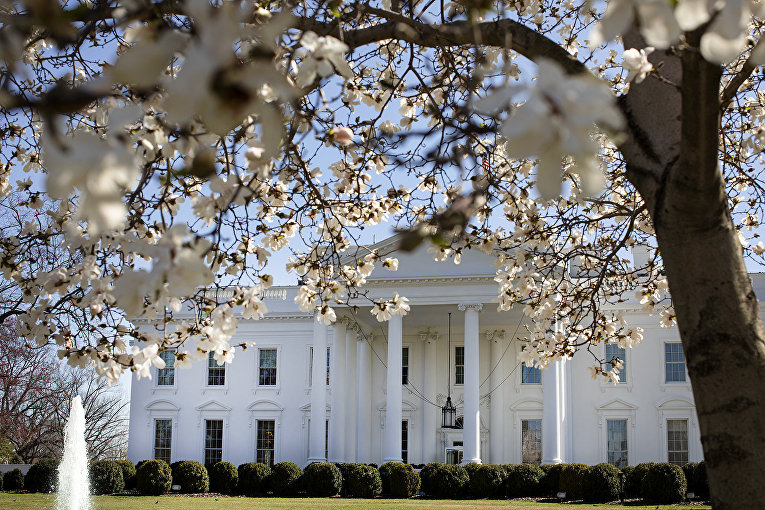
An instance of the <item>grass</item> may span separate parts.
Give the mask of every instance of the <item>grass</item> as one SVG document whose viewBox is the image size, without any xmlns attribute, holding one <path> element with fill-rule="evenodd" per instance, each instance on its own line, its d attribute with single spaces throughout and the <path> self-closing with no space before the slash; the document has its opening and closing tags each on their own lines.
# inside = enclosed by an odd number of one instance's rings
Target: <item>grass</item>
<svg viewBox="0 0 765 510">
<path fill-rule="evenodd" d="M 539 503 L 523 501 L 491 500 L 441 500 L 419 499 L 400 500 L 394 499 L 378 499 L 372 500 L 329 498 L 247 498 L 212 496 L 195 498 L 179 496 L 142 497 L 132 496 L 95 496 L 93 510 L 196 510 L 251 510 L 255 508 L 262 510 L 302 510 L 310 507 L 313 510 L 396 510 L 400 509 L 423 510 L 459 509 L 463 510 L 543 510 L 554 509 L 587 510 L 597 509 L 610 510 L 677 510 L 685 508 L 696 510 L 711 510 L 709 505 L 664 505 L 656 506 L 580 504 Z M 0 508 L 6 510 L 53 510 L 55 506 L 55 496 L 46 494 L 30 494 L 0 493 Z"/>
</svg>

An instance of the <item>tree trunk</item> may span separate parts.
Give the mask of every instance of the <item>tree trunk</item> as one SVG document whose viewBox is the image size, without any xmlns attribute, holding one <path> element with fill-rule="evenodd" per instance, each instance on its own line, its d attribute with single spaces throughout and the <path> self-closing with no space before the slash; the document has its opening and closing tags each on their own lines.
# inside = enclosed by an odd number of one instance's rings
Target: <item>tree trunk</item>
<svg viewBox="0 0 765 510">
<path fill-rule="evenodd" d="M 664 81 L 652 79 L 634 87 L 621 103 L 629 124 L 630 137 L 620 146 L 627 162 L 627 176 L 643 196 L 653 221 L 659 248 L 667 275 L 696 404 L 714 509 L 758 509 L 762 507 L 759 482 L 765 469 L 765 330 L 759 316 L 758 305 L 743 259 L 742 249 L 730 215 L 725 187 L 718 162 L 720 68 L 704 61 L 697 49 L 701 32 L 688 34 L 686 49 L 674 53 L 658 52 L 650 58 L 656 68 L 660 65 Z M 625 36 L 625 47 L 645 47 L 637 35 Z"/>
</svg>

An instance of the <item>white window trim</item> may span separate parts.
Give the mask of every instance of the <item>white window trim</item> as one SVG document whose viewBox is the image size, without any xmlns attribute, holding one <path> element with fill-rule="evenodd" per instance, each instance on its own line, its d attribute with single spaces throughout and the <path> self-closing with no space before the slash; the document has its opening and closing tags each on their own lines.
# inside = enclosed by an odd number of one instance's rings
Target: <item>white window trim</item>
<svg viewBox="0 0 765 510">
<path fill-rule="evenodd" d="M 172 420 L 171 453 L 171 462 L 176 451 L 178 428 L 180 408 L 175 404 L 167 400 L 156 400 L 151 402 L 145 407 L 146 413 L 146 427 L 149 431 L 151 439 L 149 447 L 149 453 L 143 457 L 149 459 L 154 459 L 155 430 L 154 425 L 156 419 L 168 419 Z"/>
<path fill-rule="evenodd" d="M 152 390 L 172 390 L 174 394 L 177 394 L 178 388 L 178 382 L 177 382 L 179 370 L 177 366 L 174 365 L 173 385 L 159 385 L 159 368 L 154 367 L 152 375 L 153 381 Z"/>
<path fill-rule="evenodd" d="M 685 362 L 685 381 L 666 382 L 666 357 L 665 344 L 681 344 L 680 339 L 664 339 L 660 344 L 660 358 L 661 362 L 660 379 L 659 388 L 660 386 L 661 391 L 667 391 L 668 389 L 687 388 L 690 390 L 690 380 L 688 372 L 687 358 Z"/>
<path fill-rule="evenodd" d="M 221 391 L 226 394 L 228 393 L 230 378 L 231 377 L 230 370 L 230 364 L 226 363 L 223 364 L 225 372 L 223 385 L 212 385 L 208 384 L 209 380 L 209 354 L 205 357 L 204 366 L 204 382 L 202 394 L 209 390 L 216 391 Z"/>
<path fill-rule="evenodd" d="M 510 457 L 513 464 L 520 464 L 522 460 L 522 420 L 538 420 L 543 421 L 543 401 L 539 399 L 527 398 L 516 402 L 511 408 L 513 429 L 512 436 Z M 542 448 L 544 448 L 544 433 L 543 431 L 542 442 Z"/>
<path fill-rule="evenodd" d="M 452 351 L 449 355 L 451 356 L 451 372 L 450 377 L 451 383 L 453 387 L 464 387 L 465 368 L 464 343 L 452 343 Z M 456 381 L 456 347 L 463 347 L 463 383 L 458 384 Z"/>
<path fill-rule="evenodd" d="M 627 419 L 627 465 L 635 465 L 635 456 L 639 449 L 636 443 L 636 435 L 635 431 L 636 423 L 636 414 L 638 407 L 623 400 L 619 399 L 612 399 L 597 407 L 599 438 L 599 454 L 600 462 L 604 463 L 608 463 L 607 428 L 607 420 L 612 420 Z"/>
<path fill-rule="evenodd" d="M 265 399 L 254 402 L 248 406 L 250 435 L 250 450 L 252 458 L 252 462 L 256 462 L 257 432 L 257 421 L 262 420 L 272 420 L 275 422 L 274 455 L 274 463 L 281 462 L 281 427 L 284 408 L 274 401 Z"/>
<path fill-rule="evenodd" d="M 673 419 L 680 419 L 687 420 L 688 424 L 688 462 L 698 462 L 704 459 L 699 447 L 700 443 L 699 429 L 696 417 L 696 408 L 692 401 L 684 397 L 676 396 L 671 396 L 657 403 L 656 407 L 658 414 L 659 421 L 658 423 L 661 436 L 659 458 L 664 462 L 668 462 L 668 443 L 666 421 Z"/>
<path fill-rule="evenodd" d="M 413 349 L 411 344 L 406 343 L 402 344 L 402 349 L 407 347 L 408 351 L 408 369 L 407 382 L 404 386 L 405 388 L 409 386 L 411 382 L 412 372 L 412 355 Z M 403 349 L 402 352 L 403 355 Z M 402 366 L 403 368 L 403 363 Z"/>
<path fill-rule="evenodd" d="M 632 355 L 630 347 L 624 347 L 625 355 L 625 359 L 623 360 L 627 368 L 627 377 L 623 382 L 620 377 L 620 383 L 615 385 L 611 383 L 610 379 L 605 377 L 599 376 L 598 378 L 601 391 L 603 394 L 610 389 L 625 389 L 629 392 L 631 392 L 633 388 L 633 384 Z M 604 343 L 600 351 L 603 361 L 610 361 L 606 359 L 606 347 Z"/>
<path fill-rule="evenodd" d="M 281 369 L 282 354 L 281 345 L 273 344 L 259 344 L 255 353 L 255 367 L 253 381 L 253 393 L 257 395 L 257 392 L 266 390 L 275 392 L 278 395 L 281 389 L 281 385 L 282 367 Z M 276 350 L 276 354 L 277 358 L 276 363 L 276 385 L 259 385 L 260 361 L 260 354 L 261 350 Z"/>
<path fill-rule="evenodd" d="M 311 417 L 311 403 L 301 406 L 300 410 L 302 415 L 302 423 L 301 427 L 303 431 L 303 444 L 306 445 L 306 462 L 310 455 L 310 435 L 309 424 Z M 325 420 L 329 422 L 331 415 L 331 407 L 328 401 L 325 408 Z M 326 448 L 328 449 L 329 445 L 329 441 L 327 441 Z M 328 438 L 329 440 L 329 434 L 327 434 Z"/>
<path fill-rule="evenodd" d="M 526 391 L 538 391 L 541 395 L 543 381 L 545 376 L 544 370 L 540 370 L 540 383 L 522 383 L 522 365 L 519 358 L 523 348 L 522 343 L 516 341 L 515 352 L 515 361 L 517 364 L 517 373 L 513 379 L 515 392 L 519 394 L 522 389 Z"/>
<path fill-rule="evenodd" d="M 312 369 L 313 345 L 306 345 L 306 364 L 305 375 L 306 373 L 305 386 L 306 394 L 310 394 L 312 387 Z M 329 350 L 329 361 L 328 370 L 329 382 L 326 386 L 327 390 L 331 392 L 331 388 L 333 381 L 333 376 L 335 372 L 333 369 L 333 349 L 331 344 L 327 344 L 327 350 Z"/>
<path fill-rule="evenodd" d="M 151 456 L 146 458 L 156 459 L 155 453 L 156 437 L 156 422 L 159 420 L 171 420 L 170 464 L 173 462 L 173 456 L 175 452 L 175 448 L 177 431 L 177 418 L 169 417 L 156 416 L 151 420 L 152 424 L 151 433 L 152 431 L 151 450 Z"/>
<path fill-rule="evenodd" d="M 225 461 L 229 456 L 229 450 L 228 445 L 230 433 L 230 422 L 231 408 L 228 407 L 216 401 L 212 400 L 197 407 L 197 423 L 199 431 L 198 436 L 197 450 L 199 453 L 199 462 L 204 464 L 205 442 L 206 427 L 205 420 L 223 420 L 222 460 Z"/>
</svg>

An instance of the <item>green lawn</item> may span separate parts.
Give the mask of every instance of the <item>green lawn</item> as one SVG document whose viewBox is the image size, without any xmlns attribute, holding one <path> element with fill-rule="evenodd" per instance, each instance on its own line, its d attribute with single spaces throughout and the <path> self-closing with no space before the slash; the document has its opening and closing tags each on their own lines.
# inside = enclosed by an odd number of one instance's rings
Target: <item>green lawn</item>
<svg viewBox="0 0 765 510">
<path fill-rule="evenodd" d="M 94 498 L 94 510 L 256 510 L 303 510 L 309 507 L 313 510 L 329 509 L 352 510 L 394 510 L 398 509 L 429 510 L 451 509 L 480 510 L 510 509 L 515 510 L 538 510 L 555 509 L 588 510 L 592 509 L 659 510 L 690 508 L 697 510 L 711 510 L 709 505 L 679 506 L 637 506 L 539 503 L 520 501 L 470 500 L 444 500 L 412 499 L 408 500 L 382 499 L 369 500 L 330 498 L 278 498 L 194 497 L 168 496 L 154 497 L 112 496 L 98 496 Z M 0 510 L 53 510 L 55 504 L 53 495 L 0 493 Z"/>
</svg>

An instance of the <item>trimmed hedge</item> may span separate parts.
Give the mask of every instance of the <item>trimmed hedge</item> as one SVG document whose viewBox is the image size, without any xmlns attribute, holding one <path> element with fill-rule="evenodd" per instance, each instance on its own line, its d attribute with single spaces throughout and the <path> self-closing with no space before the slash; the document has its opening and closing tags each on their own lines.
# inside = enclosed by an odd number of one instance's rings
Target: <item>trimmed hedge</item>
<svg viewBox="0 0 765 510">
<path fill-rule="evenodd" d="M 270 486 L 276 496 L 293 496 L 297 494 L 300 488 L 299 482 L 304 472 L 295 463 L 289 462 L 281 462 L 274 465 L 271 471 L 270 482 Z"/>
<path fill-rule="evenodd" d="M 472 480 L 474 474 L 481 465 L 482 464 L 475 463 L 474 461 L 463 466 L 467 473 L 470 480 Z M 472 486 L 468 482 L 467 490 L 467 494 L 471 496 L 478 497 L 482 497 L 472 493 Z"/>
<path fill-rule="evenodd" d="M 417 494 L 421 485 L 421 481 L 420 477 L 411 465 L 400 463 L 396 463 L 389 469 L 389 477 L 390 493 L 393 497 L 402 499 L 409 498 Z"/>
<path fill-rule="evenodd" d="M 116 461 L 110 460 L 101 460 L 90 463 L 89 474 L 92 492 L 97 495 L 112 494 L 120 492 L 124 489 L 124 481 L 122 468 Z"/>
<path fill-rule="evenodd" d="M 208 473 L 210 489 L 213 492 L 225 494 L 232 494 L 237 488 L 239 477 L 237 469 L 234 465 L 229 462 L 222 461 L 214 464 L 208 468 Z"/>
<path fill-rule="evenodd" d="M 505 465 L 505 469 L 507 474 L 505 482 L 505 493 L 507 497 L 512 498 L 537 496 L 540 492 L 540 484 L 544 476 L 544 471 L 537 465 L 525 463 L 526 464 L 509 465 Z"/>
<path fill-rule="evenodd" d="M 505 483 L 507 476 L 507 470 L 501 465 L 486 464 L 481 466 L 473 472 L 470 478 L 470 492 L 478 497 L 497 498 L 502 498 L 505 494 Z"/>
<path fill-rule="evenodd" d="M 0 491 L 4 490 L 3 489 L 4 481 L 4 475 L 1 471 L 0 474 Z"/>
<path fill-rule="evenodd" d="M 434 462 L 426 465 L 420 473 L 423 492 L 430 496 L 441 499 L 453 499 L 464 497 L 466 491 L 469 487 L 470 480 L 467 472 L 464 467 L 457 465 L 449 465 L 438 462 Z"/>
<path fill-rule="evenodd" d="M 113 462 L 115 462 L 119 465 L 122 471 L 124 484 L 124 489 L 131 489 L 135 488 L 135 477 L 137 468 L 133 463 L 128 460 L 117 460 Z"/>
<path fill-rule="evenodd" d="M 397 463 L 391 462 L 386 462 L 380 466 L 378 470 L 380 474 L 381 481 L 382 487 L 381 495 L 390 495 L 390 473 L 392 466 Z"/>
<path fill-rule="evenodd" d="M 603 503 L 613 501 L 618 499 L 622 488 L 621 475 L 621 471 L 612 464 L 602 463 L 591 467 L 586 471 L 583 481 L 583 491 L 585 502 Z"/>
<path fill-rule="evenodd" d="M 195 461 L 181 461 L 175 464 L 175 469 L 171 469 L 172 475 L 172 479 L 173 485 L 180 485 L 180 493 L 205 493 L 209 491 L 209 478 L 207 470 L 203 464 Z"/>
<path fill-rule="evenodd" d="M 170 466 L 165 462 L 161 460 L 148 460 L 139 464 L 136 475 L 136 487 L 141 494 L 155 496 L 170 492 L 172 484 L 172 474 Z"/>
<path fill-rule="evenodd" d="M 16 468 L 4 474 L 3 480 L 4 490 L 7 491 L 19 491 L 24 489 L 24 475 L 20 469 Z"/>
<path fill-rule="evenodd" d="M 316 497 L 326 497 L 333 496 L 341 492 L 343 485 L 343 477 L 338 467 L 332 463 L 324 462 L 316 462 L 307 466 L 303 473 L 303 485 L 309 496 Z"/>
<path fill-rule="evenodd" d="M 642 498 L 643 496 L 642 485 L 643 479 L 648 471 L 655 463 L 651 462 L 646 462 L 635 465 L 626 467 L 622 470 L 625 475 L 624 490 L 626 498 Z"/>
<path fill-rule="evenodd" d="M 564 464 L 556 464 L 548 465 L 540 465 L 540 467 L 544 474 L 539 486 L 539 495 L 545 497 L 555 497 L 559 491 L 560 481 L 560 474 L 563 468 Z"/>
<path fill-rule="evenodd" d="M 573 500 L 581 500 L 583 497 L 583 487 L 582 487 L 584 476 L 589 467 L 587 465 L 579 463 L 565 464 L 561 471 L 559 484 L 560 490 L 566 493 L 566 499 Z"/>
<path fill-rule="evenodd" d="M 368 499 L 373 498 L 382 492 L 382 483 L 378 469 L 372 466 L 356 463 L 348 463 L 343 466 L 346 473 L 346 492 L 349 497 L 365 498 Z"/>
<path fill-rule="evenodd" d="M 30 492 L 52 493 L 56 491 L 57 481 L 57 473 L 59 460 L 51 458 L 43 458 L 31 466 L 26 475 L 24 486 Z"/>
<path fill-rule="evenodd" d="M 701 461 L 694 470 L 693 477 L 693 484 L 696 496 L 705 499 L 709 499 L 710 495 L 706 466 L 705 461 Z"/>
<path fill-rule="evenodd" d="M 238 466 L 238 491 L 243 494 L 250 495 L 261 495 L 267 493 L 270 489 L 271 468 L 267 464 L 261 463 L 246 463 Z"/>
<path fill-rule="evenodd" d="M 642 485 L 643 499 L 647 502 L 661 504 L 669 504 L 683 501 L 686 493 L 687 484 L 683 471 L 679 466 L 668 463 L 659 463 L 651 466 L 643 479 Z"/>
</svg>

